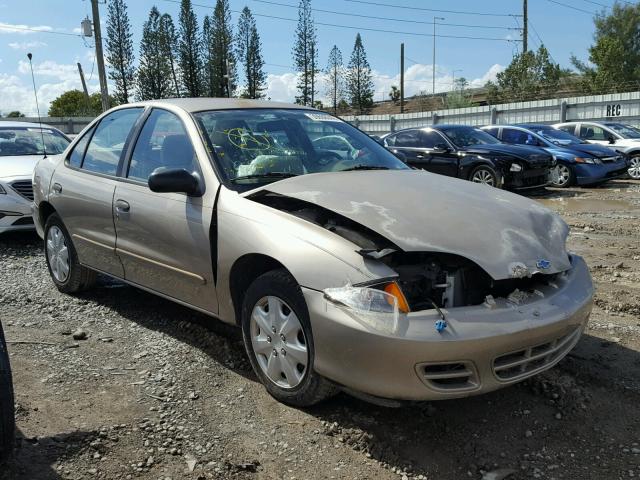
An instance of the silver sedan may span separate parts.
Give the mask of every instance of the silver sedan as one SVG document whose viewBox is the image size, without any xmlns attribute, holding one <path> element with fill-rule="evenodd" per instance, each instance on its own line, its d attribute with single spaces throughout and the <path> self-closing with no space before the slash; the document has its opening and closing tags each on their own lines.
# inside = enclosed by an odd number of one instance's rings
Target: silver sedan
<svg viewBox="0 0 640 480">
<path fill-rule="evenodd" d="M 556 365 L 578 341 L 592 309 L 593 286 L 585 262 L 565 249 L 568 227 L 560 218 L 536 202 L 511 193 L 409 168 L 371 138 L 334 116 L 301 106 L 235 99 L 176 99 L 124 105 L 101 115 L 80 134 L 61 157 L 42 160 L 36 168 L 34 217 L 39 234 L 45 239 L 46 258 L 53 282 L 62 292 L 73 293 L 91 287 L 98 271 L 242 328 L 246 350 L 258 378 L 276 399 L 299 407 L 314 404 L 341 389 L 371 401 L 444 399 L 484 393 L 516 382 Z M 349 156 L 324 146 L 327 137 L 348 147 Z"/>
</svg>

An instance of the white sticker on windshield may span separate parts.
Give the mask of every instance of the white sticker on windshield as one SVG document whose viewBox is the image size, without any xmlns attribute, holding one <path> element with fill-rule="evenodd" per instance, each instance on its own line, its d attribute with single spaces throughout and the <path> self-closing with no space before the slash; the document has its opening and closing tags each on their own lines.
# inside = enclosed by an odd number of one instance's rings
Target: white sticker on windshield
<svg viewBox="0 0 640 480">
<path fill-rule="evenodd" d="M 305 115 L 309 118 L 314 121 L 336 122 L 341 122 L 341 120 L 337 118 L 327 114 L 319 113 L 305 113 Z"/>
</svg>

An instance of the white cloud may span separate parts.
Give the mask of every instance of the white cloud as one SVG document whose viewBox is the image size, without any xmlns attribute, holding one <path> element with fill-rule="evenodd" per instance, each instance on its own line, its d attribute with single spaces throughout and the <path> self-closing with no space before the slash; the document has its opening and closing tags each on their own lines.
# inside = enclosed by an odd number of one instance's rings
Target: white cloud
<svg viewBox="0 0 640 480">
<path fill-rule="evenodd" d="M 51 77 L 61 81 L 79 80 L 79 75 L 76 64 L 60 64 L 54 61 L 47 60 L 38 64 L 33 64 L 33 69 L 35 77 Z M 30 71 L 29 62 L 21 59 L 18 63 L 18 72 L 25 75 L 30 75 Z"/>
<path fill-rule="evenodd" d="M 29 42 L 12 42 L 8 44 L 9 47 L 16 50 L 25 50 L 43 47 L 45 47 L 48 45 L 44 42 L 38 41 L 31 41 Z"/>
<path fill-rule="evenodd" d="M 414 64 L 405 70 L 405 97 L 409 97 L 423 92 L 432 93 L 432 65 Z M 292 102 L 297 94 L 296 86 L 297 76 L 291 72 L 279 75 L 269 74 L 267 78 L 267 87 L 266 93 L 272 100 Z M 374 101 L 388 100 L 388 95 L 392 85 L 400 86 L 400 73 L 394 76 L 386 75 L 374 70 L 372 73 L 374 86 Z M 436 73 L 435 84 L 436 92 L 450 91 L 454 80 L 453 74 L 436 65 Z M 467 79 L 470 87 L 480 87 L 490 80 L 495 80 L 497 74 L 505 68 L 495 63 L 481 78 Z M 326 76 L 321 74 L 318 79 L 318 99 L 326 103 L 329 100 L 325 98 L 326 86 Z"/>
<path fill-rule="evenodd" d="M 11 24 L 3 22 L 0 22 L 0 34 L 5 33 L 23 34 L 24 35 L 36 33 L 36 31 L 51 31 L 54 29 L 50 26 L 42 25 L 38 26 L 34 26 L 22 24 Z"/>
</svg>

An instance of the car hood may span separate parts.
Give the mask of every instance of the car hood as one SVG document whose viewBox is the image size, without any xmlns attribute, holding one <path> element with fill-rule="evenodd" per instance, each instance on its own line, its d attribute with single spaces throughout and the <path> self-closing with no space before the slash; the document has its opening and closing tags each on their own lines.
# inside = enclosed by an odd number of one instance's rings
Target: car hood
<svg viewBox="0 0 640 480">
<path fill-rule="evenodd" d="M 492 144 L 490 145 L 481 145 L 465 148 L 460 151 L 467 153 L 480 155 L 515 158 L 536 164 L 539 163 L 548 163 L 553 159 L 543 150 L 536 147 L 516 145 L 498 144 Z"/>
<path fill-rule="evenodd" d="M 6 178 L 23 176 L 31 178 L 35 167 L 38 161 L 43 158 L 43 155 L 27 155 L 23 156 L 0 156 L 0 178 Z"/>
<path fill-rule="evenodd" d="M 261 189 L 309 202 L 340 214 L 380 234 L 405 251 L 422 251 L 452 253 L 472 260 L 496 280 L 538 272 L 541 265 L 547 266 L 543 273 L 556 273 L 570 268 L 570 261 L 565 248 L 568 227 L 559 217 L 540 204 L 521 196 L 493 188 L 418 170 L 391 170 L 387 171 L 361 171 L 309 174 L 272 183 Z"/>
<path fill-rule="evenodd" d="M 550 147 L 548 150 L 553 153 L 562 154 L 568 154 L 580 156 L 582 154 L 586 154 L 598 158 L 604 158 L 618 155 L 617 151 L 602 145 L 585 143 L 583 144 L 575 144 Z"/>
</svg>

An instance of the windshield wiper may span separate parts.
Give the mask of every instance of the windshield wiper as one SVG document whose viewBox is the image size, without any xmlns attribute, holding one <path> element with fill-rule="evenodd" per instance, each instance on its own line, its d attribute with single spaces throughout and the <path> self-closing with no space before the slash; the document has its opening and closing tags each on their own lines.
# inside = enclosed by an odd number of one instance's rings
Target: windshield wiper
<svg viewBox="0 0 640 480">
<path fill-rule="evenodd" d="M 231 179 L 232 182 L 235 182 L 243 180 L 252 179 L 271 178 L 280 179 L 294 177 L 299 175 L 299 174 L 288 172 L 265 172 L 267 173 L 245 175 Z"/>
<path fill-rule="evenodd" d="M 355 166 L 348 168 L 340 170 L 341 171 L 346 171 L 365 170 L 389 170 L 389 168 L 384 166 L 376 166 L 370 165 L 360 164 Z"/>
</svg>

